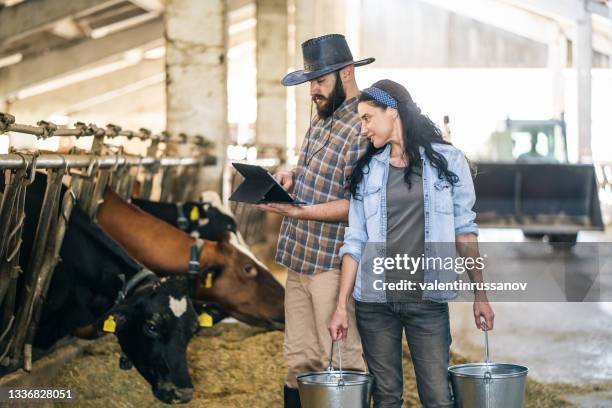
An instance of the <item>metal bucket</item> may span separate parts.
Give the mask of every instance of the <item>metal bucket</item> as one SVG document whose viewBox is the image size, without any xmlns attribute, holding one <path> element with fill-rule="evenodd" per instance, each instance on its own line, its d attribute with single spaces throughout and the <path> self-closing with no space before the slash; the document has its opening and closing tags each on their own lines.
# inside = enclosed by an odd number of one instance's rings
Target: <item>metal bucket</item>
<svg viewBox="0 0 612 408">
<path fill-rule="evenodd" d="M 473 363 L 452 366 L 448 369 L 451 380 L 452 388 L 455 400 L 455 407 L 460 408 L 522 408 L 523 404 L 528 368 L 520 365 L 501 363 Z"/>
<path fill-rule="evenodd" d="M 302 408 L 370 408 L 370 403 L 371 389 L 373 381 L 373 377 L 370 373 L 354 371 L 328 370 L 329 371 L 303 373 L 297 376 L 298 385 L 301 404 Z"/>
</svg>

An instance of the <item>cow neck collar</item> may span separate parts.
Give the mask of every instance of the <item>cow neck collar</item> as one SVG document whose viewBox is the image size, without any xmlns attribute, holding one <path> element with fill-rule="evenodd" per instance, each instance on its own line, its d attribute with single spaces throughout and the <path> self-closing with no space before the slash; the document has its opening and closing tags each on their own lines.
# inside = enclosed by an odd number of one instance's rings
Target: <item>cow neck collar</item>
<svg viewBox="0 0 612 408">
<path fill-rule="evenodd" d="M 190 260 L 188 266 L 188 275 L 193 282 L 190 286 L 191 294 L 191 298 L 194 299 L 196 298 L 198 276 L 200 269 L 200 254 L 202 250 L 204 244 L 204 240 L 198 237 L 195 237 L 195 240 L 191 248 L 191 255 Z"/>
<path fill-rule="evenodd" d="M 155 273 L 148 269 L 143 267 L 141 270 L 134 275 L 126 282 L 124 276 L 120 275 L 124 283 L 122 288 L 119 292 L 116 301 L 115 299 L 115 304 L 122 302 L 137 286 L 148 278 L 154 276 L 156 277 Z"/>
<path fill-rule="evenodd" d="M 133 276 L 126 282 L 124 276 L 120 275 L 124 283 L 122 288 L 119 292 L 115 304 L 117 304 L 124 300 L 137 286 L 148 278 L 154 276 L 156 277 L 155 273 L 148 269 L 143 267 L 142 269 Z M 192 286 L 193 295 L 192 298 L 195 298 L 195 294 L 200 266 L 199 257 L 205 241 L 200 238 L 196 238 L 191 248 L 191 255 L 188 268 L 188 275 L 195 280 L 194 284 Z"/>
<path fill-rule="evenodd" d="M 191 247 L 191 253 L 190 260 L 188 266 L 188 274 L 192 275 L 196 275 L 199 273 L 200 263 L 199 258 L 200 260 L 200 254 L 202 250 L 204 244 L 204 240 L 198 237 L 194 236 L 195 240 Z"/>
<path fill-rule="evenodd" d="M 186 231 L 189 225 L 189 221 L 184 212 L 183 205 L 183 203 L 179 202 L 175 204 L 177 209 L 178 214 L 177 221 L 177 225 L 181 230 Z"/>
</svg>

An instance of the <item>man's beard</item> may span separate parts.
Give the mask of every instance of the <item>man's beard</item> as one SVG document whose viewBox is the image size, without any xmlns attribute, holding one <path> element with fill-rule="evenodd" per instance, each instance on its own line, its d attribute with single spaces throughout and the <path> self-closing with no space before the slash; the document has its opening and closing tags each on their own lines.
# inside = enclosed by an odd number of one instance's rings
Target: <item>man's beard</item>
<svg viewBox="0 0 612 408">
<path fill-rule="evenodd" d="M 319 94 L 314 96 L 313 99 L 317 97 L 325 99 L 323 105 L 315 104 L 319 118 L 324 120 L 330 117 L 342 104 L 346 99 L 346 95 L 339 75 L 336 71 L 336 80 L 334 88 L 328 98 L 326 98 Z"/>
</svg>

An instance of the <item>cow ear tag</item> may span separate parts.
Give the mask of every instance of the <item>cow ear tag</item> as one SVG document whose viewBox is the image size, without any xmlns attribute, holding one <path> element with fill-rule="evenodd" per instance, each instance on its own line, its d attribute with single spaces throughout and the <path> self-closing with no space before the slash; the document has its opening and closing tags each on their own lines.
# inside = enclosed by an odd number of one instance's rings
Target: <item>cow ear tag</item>
<svg viewBox="0 0 612 408">
<path fill-rule="evenodd" d="M 211 315 L 205 312 L 204 312 L 200 314 L 198 319 L 200 327 L 212 327 L 213 325 L 213 319 Z"/>
<path fill-rule="evenodd" d="M 213 276 L 212 272 L 207 272 L 205 280 L 205 288 L 212 288 L 213 284 Z"/>
<path fill-rule="evenodd" d="M 113 315 L 109 315 L 103 324 L 103 331 L 106 332 L 111 333 L 115 333 L 116 327 L 116 323 Z"/>
<path fill-rule="evenodd" d="M 193 206 L 190 212 L 190 219 L 191 221 L 195 221 L 199 220 L 200 216 L 199 209 L 197 206 Z"/>
</svg>

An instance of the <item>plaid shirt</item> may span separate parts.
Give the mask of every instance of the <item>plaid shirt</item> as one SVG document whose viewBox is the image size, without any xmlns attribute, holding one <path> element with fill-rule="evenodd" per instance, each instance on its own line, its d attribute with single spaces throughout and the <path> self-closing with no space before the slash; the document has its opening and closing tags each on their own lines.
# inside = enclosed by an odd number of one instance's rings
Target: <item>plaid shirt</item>
<svg viewBox="0 0 612 408">
<path fill-rule="evenodd" d="M 331 117 L 324 120 L 316 118 L 312 121 L 310 132 L 303 141 L 295 174 L 294 195 L 297 200 L 310 204 L 315 204 L 350 198 L 348 178 L 356 161 L 367 149 L 367 138 L 361 136 L 361 123 L 357 112 L 358 96 L 345 101 L 333 114 L 333 126 Z M 276 256 L 276 262 L 296 272 L 310 274 L 324 270 L 336 269 L 340 267 L 339 249 L 343 242 L 346 222 L 327 222 L 311 220 L 302 220 L 285 217 L 281 226 Z"/>
</svg>

